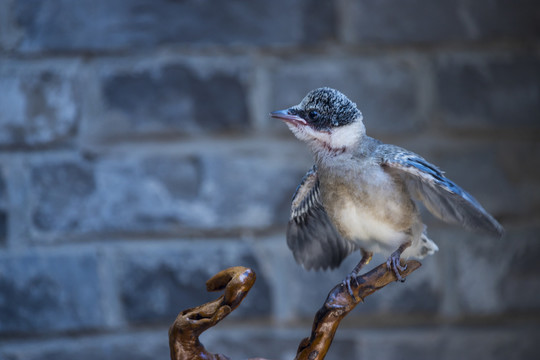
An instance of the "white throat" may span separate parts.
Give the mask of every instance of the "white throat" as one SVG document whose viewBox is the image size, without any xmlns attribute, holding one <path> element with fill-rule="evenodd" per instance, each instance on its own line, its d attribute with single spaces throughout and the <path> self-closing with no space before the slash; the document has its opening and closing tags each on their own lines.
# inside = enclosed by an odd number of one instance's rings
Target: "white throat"
<svg viewBox="0 0 540 360">
<path fill-rule="evenodd" d="M 294 125 L 288 124 L 291 130 L 297 138 L 307 143 L 315 155 L 325 157 L 339 155 L 356 148 L 365 134 L 365 127 L 360 119 L 346 125 L 334 128 L 329 131 L 318 131 L 308 126 L 304 126 L 298 127 Z"/>
</svg>

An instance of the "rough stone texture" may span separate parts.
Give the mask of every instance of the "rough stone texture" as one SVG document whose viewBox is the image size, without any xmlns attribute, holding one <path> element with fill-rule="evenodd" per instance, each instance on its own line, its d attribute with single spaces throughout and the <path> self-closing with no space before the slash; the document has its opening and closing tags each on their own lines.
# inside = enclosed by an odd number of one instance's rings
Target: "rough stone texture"
<svg viewBox="0 0 540 360">
<path fill-rule="evenodd" d="M 117 73 L 104 76 L 101 87 L 101 93 L 104 103 L 104 113 L 96 119 L 90 119 L 88 125 L 91 129 L 95 129 L 103 137 L 124 137 L 157 134 L 192 134 L 213 133 L 223 131 L 245 131 L 250 129 L 246 105 L 247 96 L 245 85 L 239 73 L 229 73 L 219 70 L 203 76 L 188 66 L 179 64 L 169 64 L 157 69 L 127 71 L 121 70 Z"/>
<path fill-rule="evenodd" d="M 139 158 L 120 157 L 105 159 L 98 163 L 81 159 L 71 159 L 37 164 L 32 167 L 32 222 L 38 232 L 51 235 L 66 233 L 82 234 L 101 232 L 135 232 L 154 231 L 163 232 L 214 229 L 263 228 L 286 223 L 289 211 L 289 200 L 303 173 L 296 160 L 285 164 L 285 158 L 277 162 L 266 154 L 248 156 L 241 154 L 227 154 L 214 152 L 200 157 L 160 155 Z M 269 189 L 268 184 L 275 184 Z"/>
<path fill-rule="evenodd" d="M 0 110 L 0 147 L 28 147 L 49 145 L 72 137 L 76 129 L 79 118 L 79 99 L 76 95 L 77 86 L 74 79 L 68 74 L 63 74 L 53 70 L 38 69 L 34 71 L 18 72 L 10 66 L 0 67 Z"/>
<path fill-rule="evenodd" d="M 540 283 L 539 279 L 540 269 L 532 259 L 538 258 L 540 250 L 537 238 L 538 228 L 534 227 L 526 229 L 514 229 L 510 227 L 502 239 L 496 239 L 470 234 L 465 234 L 453 237 L 459 250 L 455 259 L 456 286 L 458 303 L 463 311 L 471 314 L 487 314 L 492 313 L 538 311 L 540 307 L 540 300 L 537 296 L 540 290 Z"/>
<path fill-rule="evenodd" d="M 73 253 L 30 252 L 19 255 L 13 255 L 0 254 L 0 316 L 2 320 L 0 324 L 0 333 L 4 335 L 36 333 L 49 333 L 57 331 L 92 329 L 103 325 L 103 315 L 100 303 L 100 291 L 96 257 L 94 253 L 83 252 Z"/>
<path fill-rule="evenodd" d="M 338 34 L 338 26 L 341 19 L 338 14 L 336 3 L 323 0 L 304 0 L 299 2 L 301 3 L 302 38 L 302 42 L 308 44 L 317 44 L 323 42 L 333 41 L 337 40 Z M 274 27 L 274 24 L 267 24 L 267 26 Z M 286 24 L 290 28 L 291 24 Z"/>
<path fill-rule="evenodd" d="M 538 129 L 540 125 L 537 115 L 540 111 L 540 57 L 533 54 L 526 54 L 515 56 L 506 54 L 484 59 L 470 55 L 446 56 L 440 58 L 437 64 L 436 75 L 441 115 L 446 126 L 456 129 L 468 130 L 472 128 L 491 129 L 507 129 L 511 128 Z"/>
<path fill-rule="evenodd" d="M 77 338 L 74 342 L 73 338 L 65 338 L 58 340 L 42 340 L 22 345 L 16 342 L 0 344 L 0 358 L 8 360 L 69 360 L 73 359 L 88 360 L 102 359 L 107 360 L 130 360 L 163 359 L 169 358 L 169 354 L 167 338 L 167 329 L 160 329 L 159 331 L 147 332 L 136 332 L 119 335 L 111 335 Z"/>
<path fill-rule="evenodd" d="M 6 211 L 4 210 L 0 210 L 0 247 L 4 246 L 4 245 L 6 241 L 8 230 L 8 215 Z"/>
<path fill-rule="evenodd" d="M 210 244 L 202 242 L 191 244 L 144 247 L 124 253 L 120 256 L 118 281 L 120 285 L 120 293 L 126 317 L 132 323 L 150 323 L 157 322 L 168 323 L 183 309 L 191 308 L 219 297 L 221 293 L 206 293 L 205 282 L 212 276 L 223 269 L 233 266 L 244 266 L 252 268 L 257 275 L 257 285 L 251 290 L 239 309 L 231 317 L 247 317 L 268 316 L 271 310 L 270 291 L 265 275 L 260 269 L 248 245 L 224 241 L 215 241 Z"/>
<path fill-rule="evenodd" d="M 407 58 L 391 57 L 360 57 L 346 60 L 336 59 L 328 62 L 325 58 L 302 58 L 293 62 L 278 63 L 272 71 L 272 80 L 271 111 L 287 108 L 299 103 L 306 94 L 311 90 L 318 87 L 327 86 L 337 88 L 355 102 L 363 114 L 365 123 L 368 133 L 400 133 L 409 132 L 419 127 L 426 119 L 423 113 L 419 90 L 418 67 L 413 60 Z M 287 128 L 274 119 L 270 119 L 271 124 L 282 129 Z"/>
<path fill-rule="evenodd" d="M 407 332 L 399 331 L 381 333 L 380 330 L 361 334 L 361 350 L 358 358 L 367 358 L 376 360 L 389 359 L 468 359 L 521 359 L 534 358 L 539 354 L 536 346 L 539 334 L 538 328 L 534 329 L 527 328 L 506 330 L 481 328 L 473 330 L 431 328 L 433 329 L 411 331 Z"/>
<path fill-rule="evenodd" d="M 3 167 L 0 165 L 0 248 L 5 245 L 7 236 L 8 226 L 7 221 L 8 223 L 8 201 L 6 185 L 4 175 Z"/>
<path fill-rule="evenodd" d="M 26 52 L 47 51 L 67 51 L 82 50 L 103 51 L 155 47 L 162 44 L 196 44 L 203 45 L 218 44 L 239 45 L 243 44 L 257 45 L 294 44 L 335 38 L 336 30 L 336 17 L 334 7 L 321 1 L 298 0 L 292 1 L 276 1 L 270 2 L 259 0 L 248 3 L 236 0 L 225 4 L 191 0 L 182 2 L 161 0 L 152 2 L 151 6 L 143 0 L 123 0 L 112 3 L 103 0 L 74 2 L 62 0 L 51 2 L 31 1 L 15 3 L 12 10 L 18 26 L 24 33 L 18 49 Z M 323 26 L 315 26 L 312 22 L 312 17 L 317 17 Z"/>
<path fill-rule="evenodd" d="M 529 229 L 521 229 L 512 231 L 509 235 L 512 245 L 509 246 L 511 254 L 510 264 L 507 272 L 499 285 L 499 289 L 504 307 L 504 311 L 526 313 L 529 311 L 538 311 L 540 308 L 540 301 L 537 296 L 540 291 L 540 283 L 539 279 L 540 267 L 536 260 L 540 255 L 540 243 L 537 237 L 539 228 L 533 228 Z"/>
<path fill-rule="evenodd" d="M 85 163 L 63 162 L 54 164 L 40 165 L 32 169 L 32 183 L 35 189 L 36 207 L 32 214 L 33 224 L 39 229 L 45 231 L 55 229 L 72 230 L 81 226 L 84 221 L 93 221 L 86 216 L 82 216 L 82 208 L 89 205 L 88 199 L 96 190 L 96 180 L 91 165 Z"/>
<path fill-rule="evenodd" d="M 14 25 L 15 21 L 11 16 L 10 9 L 12 0 L 0 0 L 0 50 L 5 50 L 10 49 L 16 45 L 17 40 L 17 32 Z"/>
<path fill-rule="evenodd" d="M 538 3 L 533 0 L 523 0 L 519 1 L 501 0 L 460 1 L 448 0 L 433 2 L 418 0 L 390 0 L 376 1 L 363 0 L 359 1 L 351 1 L 344 12 L 345 21 L 349 25 L 344 38 L 350 42 L 359 43 L 429 43 L 467 41 L 490 40 L 501 38 L 505 39 L 510 38 L 535 40 L 540 36 L 540 15 Z"/>
<path fill-rule="evenodd" d="M 352 1 L 297 0 L 289 1 L 128 0 L 30 1 L 0 0 L 0 337 L 0 359 L 167 359 L 167 328 L 179 311 L 221 295 L 204 291 L 207 278 L 227 266 L 253 266 L 259 279 L 239 310 L 201 339 L 210 349 L 238 358 L 257 356 L 292 359 L 299 340 L 308 335 L 314 314 L 331 288 L 353 268 L 361 254 L 351 255 L 337 271 L 307 272 L 295 263 L 284 239 L 292 192 L 313 161 L 305 145 L 297 141 L 282 123 L 268 117 L 268 112 L 297 104 L 310 89 L 332 85 L 355 101 L 363 112 L 368 134 L 419 153 L 446 171 L 448 176 L 478 199 L 508 231 L 500 241 L 445 224 L 426 213 L 424 220 L 440 250 L 403 284 L 395 283 L 368 298 L 342 323 L 328 357 L 336 359 L 477 359 L 536 358 L 539 331 L 538 232 L 540 201 L 539 75 L 540 2 L 532 0 Z M 385 261 L 378 255 L 371 266 Z"/>
</svg>

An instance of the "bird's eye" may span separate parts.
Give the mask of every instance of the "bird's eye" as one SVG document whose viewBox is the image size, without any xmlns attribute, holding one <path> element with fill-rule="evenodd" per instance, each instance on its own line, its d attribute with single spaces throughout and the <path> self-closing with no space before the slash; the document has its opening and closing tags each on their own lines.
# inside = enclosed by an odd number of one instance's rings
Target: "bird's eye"
<svg viewBox="0 0 540 360">
<path fill-rule="evenodd" d="M 314 120 L 318 119 L 319 115 L 319 114 L 316 110 L 312 110 L 310 111 L 309 111 L 308 115 L 310 119 Z"/>
</svg>

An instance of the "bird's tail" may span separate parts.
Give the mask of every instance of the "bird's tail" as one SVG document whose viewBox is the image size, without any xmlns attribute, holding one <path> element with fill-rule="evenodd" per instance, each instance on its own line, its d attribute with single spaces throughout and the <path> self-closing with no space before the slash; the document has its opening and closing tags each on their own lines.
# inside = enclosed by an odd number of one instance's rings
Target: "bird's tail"
<svg viewBox="0 0 540 360">
<path fill-rule="evenodd" d="M 414 244 L 410 247 L 405 250 L 403 254 L 404 258 L 413 257 L 418 259 L 422 259 L 428 255 L 432 255 L 439 250 L 438 246 L 432 240 L 428 238 L 425 225 L 424 229 L 421 235 L 420 240 L 417 244 Z"/>
</svg>

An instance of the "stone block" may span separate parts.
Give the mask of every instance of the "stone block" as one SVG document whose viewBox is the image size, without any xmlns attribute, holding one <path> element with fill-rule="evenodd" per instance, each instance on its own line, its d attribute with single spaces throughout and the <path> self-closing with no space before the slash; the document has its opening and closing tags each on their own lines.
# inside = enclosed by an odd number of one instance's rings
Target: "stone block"
<svg viewBox="0 0 540 360">
<path fill-rule="evenodd" d="M 507 227 L 505 235 L 500 239 L 473 233 L 460 231 L 449 231 L 438 235 L 443 243 L 453 242 L 454 250 L 449 260 L 450 266 L 449 270 L 452 274 L 456 304 L 460 312 L 465 315 L 495 315 L 509 313 L 524 313 L 538 311 L 540 304 L 537 294 L 540 290 L 540 281 L 538 281 L 540 269 L 532 259 L 536 258 L 540 250 L 537 239 L 538 227 Z"/>
<path fill-rule="evenodd" d="M 292 45 L 304 42 L 335 37 L 337 24 L 336 11 L 333 6 L 321 1 L 296 0 L 292 1 L 279 0 L 271 2 L 259 0 L 248 3 L 236 0 L 230 1 L 226 4 L 204 1 L 174 1 L 160 0 L 152 2 L 151 6 L 143 0 L 124 0 L 111 3 L 103 0 L 74 2 L 62 0 L 53 2 L 30 1 L 24 2 L 15 2 L 12 12 L 18 26 L 23 33 L 19 48 L 23 52 L 52 51 L 105 51 L 156 47 L 165 44 L 226 45 Z M 314 22 L 310 16 L 315 16 L 318 20 Z"/>
<path fill-rule="evenodd" d="M 459 130 L 492 129 L 510 130 L 519 129 L 539 129 L 540 125 L 537 115 L 540 111 L 540 83 L 536 80 L 540 78 L 540 57 L 533 55 L 506 53 L 502 55 L 483 55 L 463 54 L 440 56 L 436 65 L 436 77 L 439 107 L 439 112 L 446 127 Z"/>
<path fill-rule="evenodd" d="M 535 358 L 538 354 L 538 349 L 537 345 L 540 334 L 540 330 L 538 326 L 534 327 L 523 326 L 523 327 L 477 331 L 473 329 L 466 331 L 456 330 L 452 335 L 445 348 L 447 349 L 445 359 L 461 359 L 470 360 L 477 359 L 502 360 L 511 358 L 522 359 Z"/>
<path fill-rule="evenodd" d="M 75 338 L 63 338 L 57 339 L 16 341 L 0 344 L 0 358 L 12 360 L 68 360 L 72 359 L 89 360 L 97 359 L 110 360 L 138 360 L 165 359 L 169 357 L 167 334 L 167 329 L 161 329 L 157 331 L 134 332 L 123 334 L 115 334 L 92 336 L 82 336 Z"/>
<path fill-rule="evenodd" d="M 362 112 L 368 134 L 400 134 L 413 131 L 426 121 L 420 92 L 421 82 L 419 76 L 420 69 L 414 61 L 410 59 L 397 57 L 361 57 L 347 60 L 310 57 L 310 59 L 303 59 L 285 64 L 280 63 L 272 70 L 270 111 L 288 108 L 299 103 L 310 90 L 320 87 L 327 86 L 332 87 L 342 92 L 354 102 Z M 270 125 L 283 131 L 289 130 L 274 119 L 269 119 Z"/>
<path fill-rule="evenodd" d="M 120 70 L 116 73 L 105 75 L 101 79 L 101 96 L 104 102 L 102 113 L 94 114 L 86 119 L 85 126 L 91 134 L 99 139 L 110 139 L 160 135 L 207 135 L 212 133 L 236 131 L 244 132 L 250 129 L 250 123 L 247 111 L 247 90 L 245 82 L 240 73 L 226 71 L 222 69 L 203 75 L 186 65 L 178 64 L 170 64 L 157 68 L 142 70 Z"/>
<path fill-rule="evenodd" d="M 180 311 L 200 305 L 220 297 L 221 293 L 207 293 L 205 284 L 208 279 L 220 271 L 233 266 L 245 266 L 253 269 L 257 276 L 257 281 L 239 308 L 230 316 L 245 318 L 270 315 L 272 310 L 269 284 L 264 273 L 259 270 L 259 266 L 249 246 L 238 242 L 202 240 L 196 243 L 186 242 L 165 245 L 141 246 L 134 250 L 128 250 L 120 254 L 118 258 L 120 293 L 126 319 L 133 323 L 172 323 Z"/>
<path fill-rule="evenodd" d="M 8 232 L 8 215 L 7 211 L 4 210 L 0 210 L 0 247 L 5 246 Z"/>
<path fill-rule="evenodd" d="M 486 0 L 458 4 L 460 20 L 466 25 L 470 38 L 486 40 L 502 39 L 506 40 L 511 39 L 530 41 L 537 41 L 540 34 L 540 5 L 534 0 L 522 0 L 516 1 L 500 0 L 496 1 Z"/>
<path fill-rule="evenodd" d="M 410 329 L 404 329 L 400 331 L 396 329 L 385 329 L 381 330 L 374 330 L 362 332 L 358 335 L 360 346 L 360 353 L 358 358 L 365 358 L 377 360 L 402 359 L 416 359 L 420 360 L 439 359 L 443 358 L 444 354 L 442 335 L 438 331 L 432 330 L 421 331 Z"/>
<path fill-rule="evenodd" d="M 186 232 L 191 233 L 203 230 L 217 230 L 262 229 L 285 224 L 289 216 L 290 198 L 310 162 L 302 162 L 303 157 L 292 156 L 272 147 L 277 153 L 262 153 L 249 155 L 212 149 L 206 154 L 194 155 L 170 155 L 122 156 L 92 161 L 75 158 L 33 162 L 31 169 L 31 208 L 32 222 L 38 237 L 65 234 L 117 233 L 122 232 L 135 233 L 158 232 L 165 233 Z M 260 151 L 256 145 L 247 151 Z"/>
<path fill-rule="evenodd" d="M 499 284 L 499 290 L 504 311 L 512 313 L 524 313 L 535 312 L 540 309 L 540 299 L 537 297 L 540 292 L 540 264 L 536 260 L 540 255 L 540 243 L 538 240 L 538 227 L 519 229 L 515 230 L 511 229 L 508 233 L 508 242 L 513 242 L 509 247 L 510 258 L 508 267 Z"/>
<path fill-rule="evenodd" d="M 201 198 L 214 208 L 210 219 L 214 218 L 213 226 L 228 227 L 238 226 L 248 228 L 258 228 L 273 225 L 284 226 L 289 217 L 290 211 L 290 200 L 303 175 L 306 164 L 311 164 L 305 161 L 304 155 L 292 154 L 283 158 L 277 152 L 264 154 L 260 153 L 247 156 L 234 156 L 227 158 L 220 156 L 212 156 L 205 159 L 205 167 L 208 171 L 209 178 Z"/>
<path fill-rule="evenodd" d="M 3 165 L 2 167 L 0 163 L 0 208 L 6 208 L 8 203 L 7 194 L 6 182 L 5 181 Z"/>
<path fill-rule="evenodd" d="M 441 359 L 445 360 L 456 359 L 505 359 L 512 358 L 519 359 L 534 358 L 537 353 L 536 345 L 539 333 L 537 329 L 531 329 L 526 327 L 507 329 L 490 329 L 484 328 L 478 329 L 461 327 L 448 329 L 430 328 L 418 330 L 408 329 L 390 331 L 386 329 L 362 333 L 360 337 L 361 349 L 359 358 L 367 358 L 375 360 L 400 359 Z"/>
<path fill-rule="evenodd" d="M 64 72 L 53 69 L 35 69 L 29 64 L 21 68 L 15 68 L 8 64 L 0 68 L 0 110 L 0 147 L 30 147 L 51 145 L 73 137 L 79 121 L 79 98 L 77 94 L 77 80 L 69 70 Z"/>
<path fill-rule="evenodd" d="M 7 335 L 37 333 L 51 333 L 59 331 L 94 329 L 103 325 L 104 319 L 100 301 L 100 292 L 97 260 L 95 254 L 90 252 L 64 253 L 43 252 L 45 253 L 29 252 L 20 254 L 0 253 L 0 311 L 0 334 Z"/>
<path fill-rule="evenodd" d="M 11 7 L 12 7 L 13 0 L 0 0 L 0 49 L 6 50 L 10 50 L 17 45 L 18 40 L 20 35 L 17 30 L 15 26 L 15 20 L 12 15 Z"/>
<path fill-rule="evenodd" d="M 80 228 L 90 214 L 84 214 L 81 210 L 88 205 L 89 198 L 96 190 L 96 181 L 93 167 L 85 162 L 62 162 L 36 166 L 32 168 L 31 179 L 35 198 L 38 202 L 32 212 L 32 222 L 39 230 L 48 231 L 55 229 L 60 229 L 68 231 Z"/>
<path fill-rule="evenodd" d="M 302 43 L 313 45 L 328 42 L 333 42 L 337 40 L 340 29 L 339 4 L 335 2 L 331 2 L 323 0 L 304 0 L 299 2 L 301 7 L 302 31 Z M 269 20 L 274 21 L 274 19 Z M 269 24 L 268 26 L 273 26 Z"/>
<path fill-rule="evenodd" d="M 344 11 L 344 22 L 346 26 L 344 32 L 345 41 L 362 44 L 385 43 L 420 43 L 465 42 L 510 38 L 534 40 L 540 34 L 538 4 L 533 0 L 524 0 L 516 2 L 483 0 L 471 2 L 467 2 L 448 0 L 433 2 L 418 0 L 405 1 L 393 0 L 374 1 L 365 0 L 350 2 Z"/>
<path fill-rule="evenodd" d="M 4 176 L 4 172 L 2 167 L 0 167 L 0 247 L 5 246 L 8 230 L 8 207 L 7 190 Z"/>
</svg>

